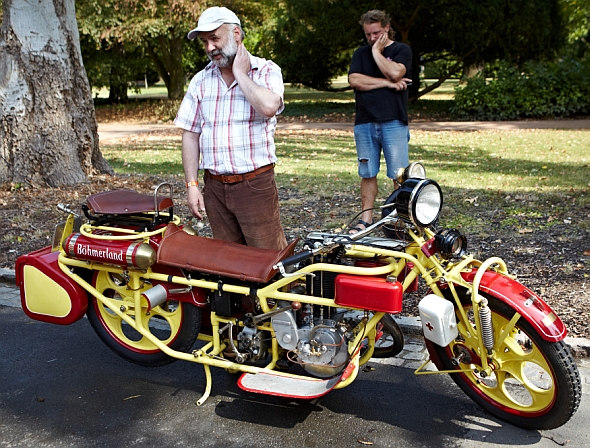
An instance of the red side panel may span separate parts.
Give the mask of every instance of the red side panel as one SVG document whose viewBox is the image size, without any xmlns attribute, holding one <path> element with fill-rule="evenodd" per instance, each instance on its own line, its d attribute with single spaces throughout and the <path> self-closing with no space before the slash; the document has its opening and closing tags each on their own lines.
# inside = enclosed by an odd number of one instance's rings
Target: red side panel
<svg viewBox="0 0 590 448">
<path fill-rule="evenodd" d="M 87 310 L 88 300 L 86 291 L 62 272 L 58 265 L 59 252 L 51 252 L 50 246 L 17 258 L 15 267 L 16 275 L 16 282 L 20 289 L 22 308 L 26 315 L 33 319 L 54 324 L 68 325 L 82 318 Z"/>
<path fill-rule="evenodd" d="M 479 288 L 483 291 L 493 296 L 512 307 L 520 314 L 536 329 L 543 339 L 553 343 L 564 339 L 567 334 L 566 328 L 564 324 L 547 303 L 542 300 L 538 295 L 520 283 L 505 276 L 491 271 L 486 271 L 483 276 Z M 468 282 L 472 283 L 478 270 L 474 270 L 462 273 L 463 278 Z"/>
</svg>

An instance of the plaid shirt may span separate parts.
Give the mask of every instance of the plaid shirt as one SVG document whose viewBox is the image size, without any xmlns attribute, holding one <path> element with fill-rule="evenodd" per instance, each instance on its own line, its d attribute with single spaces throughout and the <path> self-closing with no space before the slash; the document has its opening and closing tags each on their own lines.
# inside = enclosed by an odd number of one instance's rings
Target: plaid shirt
<svg viewBox="0 0 590 448">
<path fill-rule="evenodd" d="M 214 174 L 243 174 L 275 162 L 277 158 L 275 153 L 274 134 L 277 120 L 275 116 L 268 118 L 255 111 L 243 94 L 237 82 L 227 87 L 217 66 L 211 63 L 193 77 L 174 121 L 176 125 L 188 131 L 200 134 L 199 142 L 201 155 L 200 168 L 208 170 Z M 282 102 L 284 94 L 284 88 L 281 70 L 279 66 L 270 61 L 250 55 L 251 68 L 248 75 L 257 84 L 267 88 L 281 97 L 281 105 L 277 114 L 285 108 Z"/>
</svg>

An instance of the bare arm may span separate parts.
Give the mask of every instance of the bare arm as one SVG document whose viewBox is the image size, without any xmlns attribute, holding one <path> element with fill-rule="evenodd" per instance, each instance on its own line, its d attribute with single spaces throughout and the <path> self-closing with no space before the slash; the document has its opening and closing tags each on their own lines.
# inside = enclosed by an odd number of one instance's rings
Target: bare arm
<svg viewBox="0 0 590 448">
<path fill-rule="evenodd" d="M 372 55 L 380 70 L 387 79 L 394 83 L 399 82 L 406 73 L 406 68 L 403 64 L 387 59 L 382 53 L 386 46 L 388 41 L 387 34 L 382 34 L 372 47 Z"/>
<path fill-rule="evenodd" d="M 199 138 L 201 134 L 191 132 L 185 130 L 182 135 L 182 159 L 186 182 L 198 181 L 198 171 L 200 156 Z M 187 187 L 187 200 L 188 206 L 193 215 L 199 219 L 203 219 L 202 213 L 205 209 L 204 200 L 200 188 L 196 186 Z"/>
<path fill-rule="evenodd" d="M 402 78 L 397 82 L 393 82 L 385 78 L 376 78 L 358 73 L 349 73 L 348 79 L 350 86 L 356 90 L 364 91 L 368 91 L 383 88 L 390 88 L 396 90 L 403 90 L 407 89 L 407 83 L 412 81 L 408 78 Z"/>
<path fill-rule="evenodd" d="M 250 62 L 248 53 L 243 44 L 239 44 L 238 50 L 232 68 L 235 79 L 247 100 L 257 112 L 267 117 L 272 117 L 277 113 L 282 101 L 280 96 L 270 90 L 255 83 L 248 75 L 250 68 Z"/>
</svg>

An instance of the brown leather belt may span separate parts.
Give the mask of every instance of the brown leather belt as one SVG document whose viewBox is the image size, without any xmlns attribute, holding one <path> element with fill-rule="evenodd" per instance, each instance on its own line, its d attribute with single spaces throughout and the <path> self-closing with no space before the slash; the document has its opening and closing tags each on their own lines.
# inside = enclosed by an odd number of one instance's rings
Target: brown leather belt
<svg viewBox="0 0 590 448">
<path fill-rule="evenodd" d="M 251 179 L 261 174 L 274 168 L 274 163 L 262 167 L 250 172 L 242 174 L 224 175 L 217 175 L 213 174 L 209 171 L 207 171 L 208 176 L 212 179 L 220 181 L 224 183 L 230 184 L 240 182 Z"/>
</svg>

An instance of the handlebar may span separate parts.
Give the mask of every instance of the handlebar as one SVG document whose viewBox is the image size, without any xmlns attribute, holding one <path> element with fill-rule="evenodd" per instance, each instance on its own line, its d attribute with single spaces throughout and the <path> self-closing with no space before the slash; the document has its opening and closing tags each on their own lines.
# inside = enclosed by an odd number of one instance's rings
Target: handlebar
<svg viewBox="0 0 590 448">
<path fill-rule="evenodd" d="M 81 216 L 77 213 L 71 210 L 68 205 L 65 205 L 61 203 L 59 203 L 56 207 L 58 210 L 66 213 L 74 215 L 75 217 L 79 217 Z"/>
<path fill-rule="evenodd" d="M 287 267 L 292 266 L 296 264 L 311 258 L 315 255 L 313 250 L 305 250 L 283 260 L 276 265 L 278 269 L 280 269 L 279 265 L 283 267 Z"/>
</svg>

